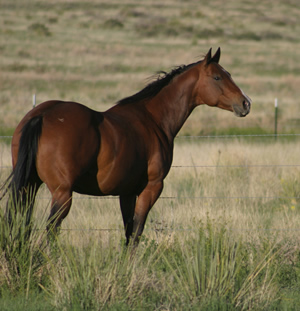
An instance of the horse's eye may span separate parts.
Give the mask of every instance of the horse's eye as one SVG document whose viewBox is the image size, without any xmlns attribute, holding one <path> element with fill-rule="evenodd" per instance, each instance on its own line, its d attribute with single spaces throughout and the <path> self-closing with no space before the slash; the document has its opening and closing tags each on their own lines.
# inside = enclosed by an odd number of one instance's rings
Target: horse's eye
<svg viewBox="0 0 300 311">
<path fill-rule="evenodd" d="M 220 76 L 214 76 L 214 80 L 218 81 L 222 79 L 221 78 Z"/>
</svg>

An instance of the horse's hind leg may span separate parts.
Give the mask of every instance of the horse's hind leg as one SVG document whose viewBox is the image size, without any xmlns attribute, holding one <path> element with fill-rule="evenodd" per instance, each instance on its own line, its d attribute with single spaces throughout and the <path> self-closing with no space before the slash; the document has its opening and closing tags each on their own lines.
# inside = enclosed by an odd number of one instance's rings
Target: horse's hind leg
<svg viewBox="0 0 300 311">
<path fill-rule="evenodd" d="M 69 212 L 72 202 L 72 192 L 68 189 L 58 188 L 52 195 L 52 199 L 50 217 L 49 215 L 47 229 L 48 233 L 50 232 L 57 233 L 62 221 L 67 215 Z"/>
</svg>

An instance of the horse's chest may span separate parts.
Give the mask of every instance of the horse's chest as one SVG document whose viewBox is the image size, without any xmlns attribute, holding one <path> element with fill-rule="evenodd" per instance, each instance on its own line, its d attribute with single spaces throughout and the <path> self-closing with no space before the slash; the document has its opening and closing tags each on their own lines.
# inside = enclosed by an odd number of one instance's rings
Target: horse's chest
<svg viewBox="0 0 300 311">
<path fill-rule="evenodd" d="M 139 135 L 129 135 L 117 141 L 113 144 L 106 142 L 102 144 L 98 159 L 98 170 L 97 179 L 100 191 L 106 194 L 116 194 L 133 192 L 138 193 L 145 187 L 148 182 L 152 180 L 163 179 L 168 172 L 172 161 L 172 150 L 155 135 L 148 135 L 146 139 L 142 140 Z"/>
</svg>

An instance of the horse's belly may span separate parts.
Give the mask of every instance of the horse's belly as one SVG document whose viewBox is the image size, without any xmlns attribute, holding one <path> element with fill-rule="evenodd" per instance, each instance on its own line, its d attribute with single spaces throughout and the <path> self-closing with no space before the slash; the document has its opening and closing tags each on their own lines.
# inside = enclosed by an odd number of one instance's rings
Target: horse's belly
<svg viewBox="0 0 300 311">
<path fill-rule="evenodd" d="M 73 187 L 73 191 L 77 192 L 77 193 L 89 195 L 100 196 L 104 195 L 99 188 L 96 176 L 87 175 L 83 175 L 85 176 L 82 176 L 78 179 Z"/>
<path fill-rule="evenodd" d="M 115 195 L 134 194 L 138 195 L 146 185 L 146 178 L 142 178 L 141 176 L 126 176 L 126 178 L 118 178 L 118 176 L 115 176 L 102 181 L 99 181 L 99 189 L 103 196 L 104 195 Z"/>
<path fill-rule="evenodd" d="M 110 195 L 139 194 L 145 186 L 147 182 L 147 177 L 146 170 L 141 170 L 137 168 L 129 170 L 125 170 L 120 167 L 118 169 L 114 169 L 108 172 L 103 171 L 99 170 L 97 176 L 88 174 L 86 174 L 78 179 L 74 185 L 73 190 L 78 193 L 90 195 L 101 196 Z"/>
</svg>

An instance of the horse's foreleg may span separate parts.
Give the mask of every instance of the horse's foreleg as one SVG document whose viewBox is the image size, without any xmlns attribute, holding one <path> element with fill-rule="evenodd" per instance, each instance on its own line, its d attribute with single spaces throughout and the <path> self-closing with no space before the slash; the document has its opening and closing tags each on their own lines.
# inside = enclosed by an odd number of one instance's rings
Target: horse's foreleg
<svg viewBox="0 0 300 311">
<path fill-rule="evenodd" d="M 126 244 L 128 245 L 130 241 L 131 235 L 132 237 L 133 227 L 133 222 L 134 212 L 136 204 L 136 196 L 134 195 L 128 195 L 126 196 L 120 196 L 120 204 L 123 220 L 125 230 L 126 240 Z"/>
<path fill-rule="evenodd" d="M 163 189 L 163 180 L 158 182 L 150 182 L 138 197 L 134 213 L 133 224 L 132 235 L 134 243 L 138 243 L 141 235 L 144 229 L 144 226 L 149 212 L 152 207 L 160 195 Z"/>
</svg>

